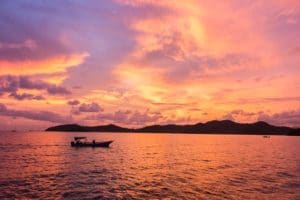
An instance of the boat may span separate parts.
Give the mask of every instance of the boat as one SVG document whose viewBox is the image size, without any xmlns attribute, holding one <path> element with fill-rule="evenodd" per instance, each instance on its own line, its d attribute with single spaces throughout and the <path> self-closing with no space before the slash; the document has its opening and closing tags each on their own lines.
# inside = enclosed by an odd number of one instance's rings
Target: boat
<svg viewBox="0 0 300 200">
<path fill-rule="evenodd" d="M 106 141 L 96 142 L 94 139 L 92 142 L 88 142 L 87 139 L 87 137 L 74 137 L 74 141 L 71 142 L 71 146 L 74 147 L 109 147 L 109 145 L 114 141 Z"/>
</svg>

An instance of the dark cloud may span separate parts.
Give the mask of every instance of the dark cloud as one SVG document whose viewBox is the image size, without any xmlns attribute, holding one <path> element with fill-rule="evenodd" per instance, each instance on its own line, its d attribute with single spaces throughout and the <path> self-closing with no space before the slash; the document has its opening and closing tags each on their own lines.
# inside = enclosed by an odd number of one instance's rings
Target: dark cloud
<svg viewBox="0 0 300 200">
<path fill-rule="evenodd" d="M 49 94 L 56 95 L 68 95 L 72 93 L 67 89 L 61 86 L 53 85 L 48 85 L 47 90 Z"/>
<path fill-rule="evenodd" d="M 17 77 L 11 76 L 0 76 L 0 95 L 1 95 L 7 92 L 9 93 L 16 92 L 18 90 L 19 84 L 16 78 Z"/>
<path fill-rule="evenodd" d="M 37 95 L 32 98 L 35 100 L 45 100 L 45 97 L 44 97 L 40 95 Z"/>
<path fill-rule="evenodd" d="M 125 111 L 119 110 L 118 111 L 111 113 L 100 113 L 96 115 L 86 117 L 85 119 L 88 120 L 94 120 L 99 121 L 97 120 L 113 123 L 123 123 L 135 125 L 144 125 L 157 122 L 160 119 L 164 117 L 158 112 L 151 112 L 147 111 L 143 112 L 126 110 Z"/>
<path fill-rule="evenodd" d="M 11 109 L 7 108 L 4 104 L 0 103 L 0 115 L 3 116 L 13 117 L 15 118 L 20 117 L 33 120 L 45 121 L 49 122 L 58 123 L 68 123 L 72 122 L 72 119 L 69 117 L 64 116 L 53 112 L 47 111 L 35 111 L 19 110 Z"/>
<path fill-rule="evenodd" d="M 99 112 L 104 110 L 98 105 L 99 104 L 92 102 L 94 103 L 88 104 L 84 103 L 80 105 L 80 107 L 78 109 L 79 112 Z"/>
<path fill-rule="evenodd" d="M 253 112 L 247 112 L 243 110 L 239 109 L 237 110 L 230 111 L 232 112 L 230 114 L 236 115 L 251 116 L 257 115 L 257 113 Z"/>
<path fill-rule="evenodd" d="M 239 118 L 241 117 L 245 117 L 249 118 L 258 116 L 259 114 L 263 113 L 262 111 L 256 112 L 248 112 L 241 109 L 236 109 L 238 110 L 234 110 L 230 112 L 229 112 L 222 117 L 220 118 L 223 120 L 228 120 L 235 121 Z"/>
<path fill-rule="evenodd" d="M 13 92 L 9 95 L 9 96 L 14 98 L 18 100 L 45 100 L 45 98 L 43 96 L 39 95 L 35 95 L 27 93 L 17 94 L 19 93 Z"/>
<path fill-rule="evenodd" d="M 0 76 L 0 95 L 2 95 L 5 93 L 10 93 L 10 96 L 14 97 L 18 99 L 18 98 L 22 99 L 31 98 L 29 94 L 24 94 L 23 96 L 17 95 L 17 93 L 19 89 L 40 90 L 46 90 L 49 94 L 54 95 L 68 95 L 72 93 L 67 89 L 61 86 L 60 86 L 53 84 L 48 83 L 44 81 L 38 80 L 32 80 L 30 77 L 26 76 L 12 76 L 6 75 L 8 76 Z M 41 96 L 36 96 L 35 100 L 36 99 L 42 100 Z M 34 96 L 31 97 L 34 99 Z"/>
<path fill-rule="evenodd" d="M 162 116 L 159 112 L 151 113 L 145 112 L 143 113 L 136 111 L 129 117 L 128 123 L 140 125 L 143 125 L 149 123 L 157 122 Z"/>
<path fill-rule="evenodd" d="M 123 111 L 120 110 L 113 113 L 100 113 L 96 115 L 91 115 L 86 117 L 85 119 L 88 120 L 94 120 L 99 121 L 97 120 L 103 121 L 115 123 L 123 123 L 129 120 L 128 119 L 128 118 L 131 113 L 132 112 L 128 110 L 124 111 Z"/>
<path fill-rule="evenodd" d="M 40 80 L 36 80 L 34 81 L 29 78 L 30 77 L 24 76 L 17 76 L 13 77 L 18 84 L 20 88 L 29 89 L 35 89 L 39 90 L 47 88 L 47 87 L 49 84 Z"/>
<path fill-rule="evenodd" d="M 65 88 L 61 86 L 53 85 L 55 84 L 50 84 L 46 82 L 40 80 L 36 81 L 31 80 L 30 78 L 25 76 L 21 76 L 20 78 L 19 76 L 19 84 L 20 88 L 31 89 L 35 89 L 40 90 L 44 89 L 47 90 L 48 93 L 54 95 L 66 95 L 71 94 L 71 92 Z"/>
<path fill-rule="evenodd" d="M 258 121 L 264 121 L 269 123 L 273 125 L 285 126 L 296 127 L 300 127 L 300 110 L 296 110 L 283 112 L 279 113 L 271 114 L 261 111 L 255 112 L 248 112 L 240 109 L 238 110 L 234 110 L 228 113 L 222 117 L 222 119 L 226 119 L 234 121 L 242 116 L 243 117 L 249 118 L 254 117 L 251 119 L 255 119 Z"/>
<path fill-rule="evenodd" d="M 265 121 L 270 123 L 271 124 L 288 126 L 295 127 L 300 127 L 300 110 L 292 110 L 294 111 L 289 111 L 278 113 L 271 115 L 264 113 L 260 113 L 258 117 L 258 120 L 261 121 Z"/>
<path fill-rule="evenodd" d="M 92 116 L 91 120 L 103 120 L 108 121 L 114 123 L 122 123 L 127 122 L 129 117 L 131 113 L 132 112 L 128 110 L 124 111 L 119 110 L 113 113 L 102 113 L 95 116 Z"/>
<path fill-rule="evenodd" d="M 71 100 L 67 102 L 68 105 L 75 106 L 80 104 L 80 101 L 76 100 Z"/>
</svg>

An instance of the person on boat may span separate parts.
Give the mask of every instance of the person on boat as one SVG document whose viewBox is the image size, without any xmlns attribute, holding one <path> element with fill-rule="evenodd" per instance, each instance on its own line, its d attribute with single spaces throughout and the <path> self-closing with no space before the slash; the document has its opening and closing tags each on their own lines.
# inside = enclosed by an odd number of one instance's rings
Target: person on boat
<svg viewBox="0 0 300 200">
<path fill-rule="evenodd" d="M 95 140 L 92 141 L 95 146 Z"/>
</svg>

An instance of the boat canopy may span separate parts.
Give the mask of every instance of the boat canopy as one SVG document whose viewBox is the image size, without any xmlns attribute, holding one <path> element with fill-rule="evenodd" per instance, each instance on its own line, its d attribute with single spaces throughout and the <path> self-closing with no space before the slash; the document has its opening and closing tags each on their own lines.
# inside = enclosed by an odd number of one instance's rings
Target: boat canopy
<svg viewBox="0 0 300 200">
<path fill-rule="evenodd" d="M 87 139 L 87 137 L 74 137 L 75 142 L 77 140 Z"/>
</svg>

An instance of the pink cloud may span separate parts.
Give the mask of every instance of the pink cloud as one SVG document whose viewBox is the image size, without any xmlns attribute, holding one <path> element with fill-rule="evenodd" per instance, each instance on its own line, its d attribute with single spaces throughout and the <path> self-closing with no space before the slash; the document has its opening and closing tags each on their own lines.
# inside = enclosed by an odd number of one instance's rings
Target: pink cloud
<svg viewBox="0 0 300 200">
<path fill-rule="evenodd" d="M 36 111 L 22 110 L 18 110 L 7 108 L 7 106 L 5 105 L 0 103 L 0 115 L 3 116 L 15 118 L 22 118 L 40 121 L 43 121 L 57 123 L 69 123 L 73 120 L 70 117 L 61 115 L 50 111 Z"/>
</svg>

